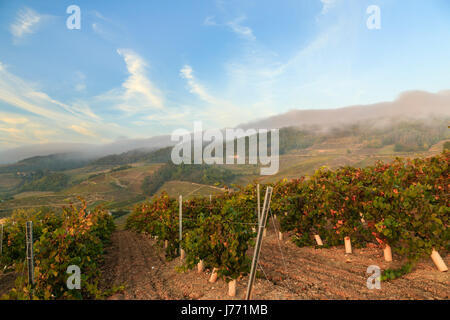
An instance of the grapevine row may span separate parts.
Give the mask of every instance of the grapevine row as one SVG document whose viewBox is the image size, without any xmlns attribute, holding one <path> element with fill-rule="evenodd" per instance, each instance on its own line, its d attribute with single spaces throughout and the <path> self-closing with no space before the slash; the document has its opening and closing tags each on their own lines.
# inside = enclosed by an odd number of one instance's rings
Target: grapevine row
<svg viewBox="0 0 450 320">
<path fill-rule="evenodd" d="M 97 287 L 100 275 L 99 266 L 105 245 L 108 241 L 115 227 L 112 217 L 104 210 L 100 208 L 90 211 L 86 210 L 86 204 L 83 200 L 83 205 L 79 208 L 72 206 L 63 209 L 62 213 L 57 213 L 45 208 L 38 210 L 18 210 L 7 220 L 3 227 L 3 238 L 2 253 L 0 257 L 0 266 L 2 270 L 13 269 L 18 276 L 15 282 L 15 287 L 2 299 L 28 299 L 31 292 L 33 299 L 75 299 L 98 298 L 102 297 L 102 291 Z M 33 221 L 34 255 L 34 284 L 29 283 L 26 274 L 26 239 L 25 226 L 27 221 Z M 67 268 L 72 265 L 79 267 L 81 272 L 81 290 L 68 290 L 67 285 Z"/>
<path fill-rule="evenodd" d="M 450 187 L 449 168 L 450 152 L 446 151 L 439 155 L 425 159 L 397 159 L 390 164 L 381 162 L 365 168 L 342 167 L 335 170 L 321 168 L 311 176 L 289 181 L 285 179 L 271 185 L 274 189 L 270 211 L 278 217 L 282 232 L 289 232 L 293 242 L 300 246 L 316 246 L 315 236 L 322 239 L 325 247 L 340 245 L 348 238 L 355 247 L 362 247 L 370 243 L 377 243 L 381 248 L 391 247 L 395 257 L 406 262 L 399 270 L 385 270 L 382 279 L 387 280 L 393 279 L 411 270 L 416 262 L 423 256 L 429 256 L 434 250 L 444 252 L 450 249 L 449 217 L 450 213 L 448 196 Z M 166 244 L 166 257 L 175 258 L 180 245 L 185 250 L 184 268 L 189 269 L 200 263 L 211 268 L 228 282 L 248 273 L 250 262 L 247 251 L 254 243 L 255 234 L 254 227 L 257 222 L 256 187 L 252 184 L 233 192 L 229 191 L 215 198 L 194 198 L 183 203 L 183 235 L 181 244 L 178 239 L 178 202 L 164 193 L 150 201 L 136 206 L 127 221 L 127 228 L 154 236 L 162 245 Z"/>
</svg>

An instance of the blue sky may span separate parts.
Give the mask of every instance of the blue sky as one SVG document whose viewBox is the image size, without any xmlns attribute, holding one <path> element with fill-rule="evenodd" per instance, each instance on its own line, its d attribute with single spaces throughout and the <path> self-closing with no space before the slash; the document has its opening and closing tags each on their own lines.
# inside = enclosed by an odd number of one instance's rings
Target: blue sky
<svg viewBox="0 0 450 320">
<path fill-rule="evenodd" d="M 123 138 L 142 138 L 169 133 L 178 128 L 192 129 L 194 121 L 203 121 L 204 128 L 222 128 L 296 109 L 336 108 L 350 105 L 371 103 L 395 99 L 402 91 L 423 90 L 434 92 L 450 89 L 450 3 L 445 0 L 351 0 L 153 1 L 0 1 L 0 150 L 29 144 L 53 142 L 75 142 L 106 143 Z M 81 8 L 81 30 L 69 30 L 66 26 L 66 8 L 73 3 Z M 365 24 L 368 17 L 366 10 L 369 5 L 378 5 L 381 11 L 381 30 L 369 30 Z"/>
</svg>

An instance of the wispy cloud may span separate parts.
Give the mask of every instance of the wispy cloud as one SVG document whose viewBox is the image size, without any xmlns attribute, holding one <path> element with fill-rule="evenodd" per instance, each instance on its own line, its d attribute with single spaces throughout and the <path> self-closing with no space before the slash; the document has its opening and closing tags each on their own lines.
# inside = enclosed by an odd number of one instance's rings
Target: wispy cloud
<svg viewBox="0 0 450 320">
<path fill-rule="evenodd" d="M 0 122 L 5 122 L 3 123 L 15 125 L 27 123 L 29 121 L 27 118 L 15 115 L 14 114 L 0 113 Z"/>
<path fill-rule="evenodd" d="M 180 76 L 185 79 L 186 79 L 190 92 L 207 104 L 200 108 L 196 107 L 195 114 L 197 119 L 201 119 L 212 128 L 215 127 L 232 126 L 236 124 L 236 115 L 238 114 L 245 119 L 249 119 L 254 113 L 254 109 L 249 106 L 245 106 L 222 97 L 219 97 L 210 93 L 194 75 L 193 68 L 189 65 L 184 65 L 180 72 Z"/>
<path fill-rule="evenodd" d="M 120 86 L 88 99 L 80 97 L 67 102 L 56 99 L 43 91 L 38 82 L 32 83 L 9 72 L 7 67 L 0 62 L 0 103 L 14 109 L 13 115 L 0 113 L 0 145 L 10 147 L 16 144 L 41 143 L 49 141 L 82 141 L 86 142 L 93 138 L 99 141 L 105 142 L 116 137 L 118 132 L 132 136 L 145 136 L 145 134 L 128 125 L 137 120 L 159 122 L 157 123 L 182 121 L 179 115 L 181 107 L 166 107 L 162 92 L 154 85 L 147 75 L 148 64 L 140 55 L 129 49 L 118 49 L 117 53 L 122 57 L 128 74 Z M 86 86 L 85 81 L 86 77 L 83 72 L 78 71 L 73 74 L 74 93 L 84 91 Z M 98 112 L 109 110 L 100 117 L 92 108 Z M 121 125 L 115 124 L 118 115 L 121 120 Z M 151 113 L 155 115 L 152 119 Z"/>
<path fill-rule="evenodd" d="M 0 105 L 5 105 L 14 110 L 12 113 L 0 112 L 0 147 L 11 147 L 33 143 L 43 143 L 51 141 L 92 142 L 93 137 L 98 142 L 108 142 L 116 138 L 118 132 L 131 136 L 140 136 L 145 137 L 146 133 L 132 126 L 133 121 L 151 122 L 160 124 L 169 122 L 178 124 L 188 117 L 189 113 L 181 107 L 166 107 L 162 93 L 150 80 L 147 75 L 148 63 L 131 49 L 120 49 L 116 52 L 122 57 L 128 74 L 123 81 L 121 85 L 102 94 L 88 99 L 82 98 L 73 99 L 69 102 L 56 99 L 45 92 L 39 86 L 39 82 L 31 82 L 23 79 L 8 71 L 8 67 L 0 62 Z M 85 73 L 78 71 L 73 74 L 75 93 L 85 90 Z M 96 111 L 109 110 L 100 116 L 90 108 L 93 107 Z M 118 115 L 121 120 L 121 126 L 114 122 Z"/>
<path fill-rule="evenodd" d="M 246 19 L 246 17 L 244 16 L 237 17 L 236 19 L 227 22 L 222 24 L 216 22 L 215 17 L 213 16 L 207 16 L 204 21 L 203 24 L 206 26 L 217 26 L 226 27 L 228 28 L 240 37 L 244 39 L 253 41 L 257 39 L 256 38 L 253 33 L 253 30 L 249 27 L 242 24 Z"/>
<path fill-rule="evenodd" d="M 95 17 L 104 21 L 109 21 L 107 22 L 111 21 L 102 15 L 104 14 L 102 14 L 98 11 L 94 10 L 90 12 L 95 16 Z"/>
<path fill-rule="evenodd" d="M 94 10 L 87 13 L 90 17 L 90 26 L 95 34 L 115 46 L 117 43 L 121 43 L 124 37 L 127 37 L 127 34 L 123 32 L 126 28 L 117 21 L 113 19 L 109 18 L 105 16 L 101 13 Z"/>
<path fill-rule="evenodd" d="M 323 6 L 322 9 L 322 14 L 325 14 L 332 8 L 336 5 L 337 0 L 320 0 Z"/>
<path fill-rule="evenodd" d="M 240 36 L 246 39 L 251 40 L 255 40 L 256 38 L 253 33 L 253 31 L 250 27 L 242 25 L 242 22 L 246 20 L 246 16 L 243 16 L 239 17 L 234 20 L 227 22 L 226 25 L 234 32 Z"/>
<path fill-rule="evenodd" d="M 210 16 L 206 17 L 204 21 L 204 25 L 209 26 L 216 26 L 217 24 L 215 20 L 215 17 L 213 16 Z"/>
<path fill-rule="evenodd" d="M 0 112 L 0 145 L 11 147 L 18 144 L 41 143 L 52 141 L 76 141 L 88 137 L 99 137 L 99 140 L 109 136 L 113 136 L 117 128 L 110 123 L 105 123 L 99 116 L 94 113 L 86 102 L 78 101 L 72 104 L 68 104 L 55 99 L 36 87 L 36 84 L 32 84 L 9 72 L 6 67 L 1 67 L 0 72 L 0 102 L 14 108 L 14 112 Z"/>
<path fill-rule="evenodd" d="M 145 60 L 131 49 L 118 49 L 117 52 L 124 59 L 129 76 L 122 84 L 121 88 L 114 89 L 105 94 L 102 95 L 98 98 L 120 102 L 114 107 L 131 114 L 153 110 L 160 110 L 164 109 L 164 100 L 161 92 L 150 80 L 147 75 L 147 68 L 148 66 Z"/>
<path fill-rule="evenodd" d="M 34 115 L 19 115 L 12 113 L 8 113 L 0 112 L 0 147 L 4 147 L 8 148 L 17 146 L 19 145 L 35 143 L 44 143 L 52 140 L 56 140 L 58 136 L 61 137 L 62 131 L 56 126 L 49 126 L 48 123 L 43 122 L 42 119 L 38 120 Z"/>
<path fill-rule="evenodd" d="M 191 66 L 189 65 L 185 65 L 180 71 L 180 73 L 181 77 L 187 80 L 188 85 L 190 89 L 190 92 L 196 95 L 202 100 L 207 102 L 213 104 L 217 103 L 217 99 L 216 99 L 208 93 L 206 89 L 199 83 L 198 83 L 193 74 L 193 70 Z"/>
<path fill-rule="evenodd" d="M 15 41 L 19 40 L 27 34 L 31 34 L 35 32 L 38 26 L 42 21 L 44 16 L 31 9 L 27 7 L 26 8 L 20 9 L 17 14 L 15 21 L 10 25 L 10 31 L 13 36 Z"/>
<path fill-rule="evenodd" d="M 70 128 L 76 132 L 83 135 L 91 137 L 96 137 L 97 135 L 88 128 L 86 126 L 78 125 L 71 125 Z"/>
<path fill-rule="evenodd" d="M 103 33 L 103 32 L 98 23 L 93 23 L 92 26 L 93 31 L 98 34 L 102 35 Z"/>
</svg>

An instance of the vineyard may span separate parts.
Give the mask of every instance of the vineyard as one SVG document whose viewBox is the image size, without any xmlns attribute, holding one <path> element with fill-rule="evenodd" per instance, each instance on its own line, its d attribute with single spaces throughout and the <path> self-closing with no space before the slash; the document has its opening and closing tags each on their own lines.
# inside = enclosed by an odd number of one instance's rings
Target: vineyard
<svg viewBox="0 0 450 320">
<path fill-rule="evenodd" d="M 72 206 L 63 209 L 62 213 L 57 213 L 47 209 L 35 210 L 17 210 L 3 225 L 0 265 L 1 270 L 14 270 L 17 275 L 14 288 L 7 294 L 1 299 L 75 299 L 100 298 L 106 294 L 97 288 L 100 275 L 98 267 L 103 254 L 103 249 L 115 227 L 112 217 L 104 210 L 100 208 L 87 212 L 85 203 L 79 208 Z M 34 273 L 32 284 L 27 276 L 26 222 L 32 222 L 33 230 Z M 73 265 L 78 266 L 81 270 L 81 290 L 67 290 L 68 267 Z"/>
<path fill-rule="evenodd" d="M 178 277 L 169 270 L 184 272 L 193 282 L 198 281 L 186 272 L 196 267 L 198 276 L 209 270 L 209 282 L 218 288 L 217 279 L 223 279 L 229 286 L 228 296 L 235 296 L 237 284 L 249 274 L 257 230 L 261 229 L 259 219 L 264 192 L 271 186 L 273 191 L 268 212 L 271 218 L 266 226 L 270 231 L 261 245 L 265 256 L 258 265 L 257 278 L 270 280 L 264 284 L 266 292 L 279 292 L 274 297 L 304 298 L 325 297 L 317 285 L 324 276 L 317 273 L 324 267 L 331 276 L 339 279 L 348 278 L 348 285 L 355 286 L 364 276 L 352 273 L 342 275 L 335 267 L 342 268 L 333 258 L 345 244 L 345 253 L 353 253 L 352 260 L 359 265 L 365 265 L 369 254 L 383 252 L 386 262 L 380 280 L 405 283 L 400 278 L 414 270 L 422 258 L 432 259 L 440 271 L 446 271 L 445 258 L 450 247 L 449 218 L 449 168 L 450 152 L 446 151 L 439 155 L 424 159 L 397 159 L 389 164 L 380 162 L 365 168 L 342 167 L 335 170 L 321 168 L 311 176 L 264 185 L 251 184 L 208 197 L 197 197 L 186 200 L 172 198 L 165 192 L 149 201 L 136 205 L 126 224 L 127 231 L 113 232 L 115 228 L 113 217 L 100 207 L 89 211 L 84 201 L 79 207 L 71 205 L 58 212 L 49 209 L 19 210 L 2 222 L 0 241 L 0 266 L 2 273 L 14 274 L 15 286 L 2 299 L 102 299 L 110 296 L 130 280 L 138 293 L 125 296 L 133 298 L 142 297 L 143 292 L 148 292 L 145 297 L 157 299 L 183 299 L 192 297 L 178 291 L 172 281 Z M 69 266 L 78 266 L 81 270 L 81 290 L 70 290 L 67 286 Z M 28 274 L 27 225 L 31 221 L 33 228 L 33 281 Z M 422 283 L 427 292 L 440 289 L 445 280 L 434 285 L 427 281 Z M 325 293 L 332 298 L 350 295 L 331 288 Z M 283 279 L 291 284 L 273 291 L 268 283 L 278 283 Z M 114 283 L 118 277 L 120 282 L 113 287 L 103 286 L 103 282 Z M 107 252 L 111 238 L 117 245 Z M 303 283 L 303 289 L 293 289 L 296 283 Z M 273 255 L 279 249 L 282 255 L 278 259 Z M 111 271 L 105 276 L 102 272 L 104 268 Z M 160 258 L 158 250 L 164 250 L 164 256 Z M 305 287 L 315 292 L 304 293 Z M 309 248 L 302 253 L 298 247 Z M 302 266 L 297 265 L 297 260 L 303 261 Z M 258 282 L 259 293 L 263 285 Z"/>
<path fill-rule="evenodd" d="M 294 243 L 299 246 L 331 247 L 345 244 L 347 253 L 351 253 L 351 246 L 362 247 L 375 243 L 385 252 L 385 257 L 388 262 L 392 251 L 395 260 L 401 260 L 403 264 L 399 269 L 384 269 L 380 280 L 392 280 L 410 272 L 421 258 L 431 256 L 442 272 L 446 268 L 439 256 L 439 252 L 444 253 L 450 249 L 449 216 L 449 163 L 450 153 L 446 151 L 440 155 L 425 159 L 397 159 L 391 164 L 380 163 L 363 169 L 348 167 L 332 170 L 321 168 L 312 176 L 290 181 L 285 180 L 271 185 L 274 191 L 270 208 L 271 214 L 276 218 L 281 238 L 285 232 L 290 234 Z M 218 276 L 235 285 L 235 281 L 249 272 L 250 262 L 248 251 L 254 244 L 258 222 L 256 185 L 249 185 L 234 192 L 228 191 L 223 195 L 212 198 L 197 198 L 182 202 L 182 241 L 179 236 L 179 202 L 165 193 L 151 201 L 137 206 L 127 222 L 127 228 L 153 236 L 166 251 L 166 257 L 170 259 L 182 254 L 184 270 L 191 269 L 197 265 L 200 271 L 207 267 L 213 270 L 210 281 L 214 282 Z"/>
</svg>

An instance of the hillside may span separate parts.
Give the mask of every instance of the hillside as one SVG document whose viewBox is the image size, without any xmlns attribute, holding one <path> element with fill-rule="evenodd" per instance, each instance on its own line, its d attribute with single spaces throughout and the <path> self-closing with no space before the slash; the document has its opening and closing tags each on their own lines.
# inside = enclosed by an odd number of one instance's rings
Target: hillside
<svg viewBox="0 0 450 320">
<path fill-rule="evenodd" d="M 72 202 L 77 203 L 79 196 L 86 198 L 90 206 L 103 204 L 112 210 L 129 210 L 137 203 L 164 190 L 174 196 L 178 194 L 195 194 L 227 185 L 245 185 L 256 180 L 262 183 L 294 178 L 313 173 L 317 169 L 323 166 L 334 168 L 347 165 L 358 167 L 364 167 L 381 160 L 389 162 L 398 156 L 405 157 L 424 157 L 440 153 L 443 149 L 445 141 L 450 140 L 450 130 L 448 130 L 448 118 L 439 119 L 396 121 L 385 127 L 380 127 L 360 122 L 334 128 L 327 132 L 289 127 L 280 130 L 280 167 L 278 173 L 272 176 L 260 176 L 259 165 L 183 166 L 175 166 L 169 163 L 171 148 L 164 148 L 152 151 L 140 149 L 87 161 L 71 159 L 67 154 L 28 158 L 15 164 L 0 167 L 0 214 L 7 215 L 17 208 L 47 206 L 61 207 Z M 198 192 L 198 186 L 202 186 Z"/>
</svg>

